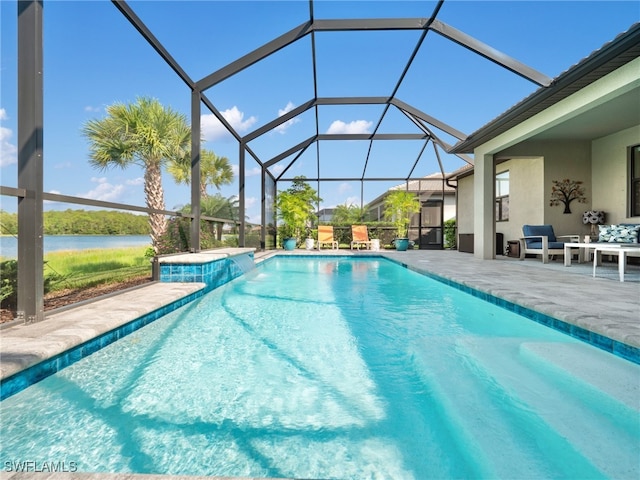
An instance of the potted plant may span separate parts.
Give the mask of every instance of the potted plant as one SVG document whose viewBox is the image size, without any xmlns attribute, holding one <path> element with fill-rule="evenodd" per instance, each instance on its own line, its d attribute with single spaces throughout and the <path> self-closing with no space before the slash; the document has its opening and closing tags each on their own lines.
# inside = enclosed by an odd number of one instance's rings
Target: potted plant
<svg viewBox="0 0 640 480">
<path fill-rule="evenodd" d="M 311 244 L 311 248 L 313 248 L 313 239 L 311 235 L 311 229 L 315 219 L 315 207 L 321 200 L 314 189 L 306 182 L 304 176 L 296 176 L 293 181 L 291 187 L 284 191 L 279 191 L 277 195 L 276 204 L 276 210 L 277 218 L 283 222 L 278 229 L 278 235 L 283 246 L 287 250 L 292 250 L 305 238 L 310 241 L 304 241 L 307 245 Z"/>
<path fill-rule="evenodd" d="M 305 249 L 308 250 L 313 250 L 315 246 L 315 243 L 317 239 L 317 229 L 313 229 L 309 227 L 309 225 L 308 224 L 306 228 L 307 232 L 307 236 L 305 242 Z"/>
<path fill-rule="evenodd" d="M 390 193 L 385 199 L 384 204 L 384 216 L 394 225 L 396 232 L 395 246 L 397 251 L 404 251 L 408 249 L 409 242 L 408 235 L 408 229 L 412 215 L 420 211 L 421 205 L 415 194 L 403 190 L 399 190 Z"/>
<path fill-rule="evenodd" d="M 371 250 L 374 251 L 379 251 L 380 249 L 380 244 L 379 233 L 377 228 L 369 228 L 368 232 L 369 234 L 369 238 L 371 242 Z"/>
<path fill-rule="evenodd" d="M 298 243 L 306 232 L 307 224 L 312 212 L 308 203 L 304 201 L 301 197 L 288 191 L 283 191 L 278 193 L 276 205 L 278 218 L 284 222 L 279 228 L 278 231 L 284 249 L 289 250 L 295 249 Z"/>
</svg>

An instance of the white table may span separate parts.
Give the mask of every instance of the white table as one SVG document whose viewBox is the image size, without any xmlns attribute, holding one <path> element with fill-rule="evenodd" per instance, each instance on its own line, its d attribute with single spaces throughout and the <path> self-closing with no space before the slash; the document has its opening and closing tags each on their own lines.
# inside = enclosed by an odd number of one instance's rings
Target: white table
<svg viewBox="0 0 640 480">
<path fill-rule="evenodd" d="M 578 249 L 578 263 L 583 263 L 585 259 L 589 260 L 590 249 L 594 249 L 601 244 L 595 243 L 588 243 L 566 242 L 564 245 L 564 266 L 571 266 L 572 258 L 572 249 Z"/>
<path fill-rule="evenodd" d="M 600 263 L 599 258 L 602 253 L 610 255 L 618 255 L 618 269 L 620 282 L 624 282 L 624 276 L 626 265 L 626 258 L 630 256 L 636 257 L 640 257 L 640 246 L 631 247 L 629 246 L 595 244 L 593 264 L 593 277 L 596 277 L 596 268 Z"/>
</svg>

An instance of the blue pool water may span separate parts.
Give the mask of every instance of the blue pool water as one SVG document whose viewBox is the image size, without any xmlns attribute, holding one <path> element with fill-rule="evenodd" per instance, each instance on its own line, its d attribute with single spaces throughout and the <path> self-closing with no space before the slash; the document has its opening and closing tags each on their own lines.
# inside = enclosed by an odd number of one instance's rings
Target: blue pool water
<svg viewBox="0 0 640 480">
<path fill-rule="evenodd" d="M 640 366 L 382 259 L 297 259 L 276 257 L 258 268 L 0 403 L 0 464 L 5 470 L 25 461 L 62 463 L 82 471 L 347 479 L 503 478 L 598 478 L 637 479 L 640 473 Z"/>
</svg>

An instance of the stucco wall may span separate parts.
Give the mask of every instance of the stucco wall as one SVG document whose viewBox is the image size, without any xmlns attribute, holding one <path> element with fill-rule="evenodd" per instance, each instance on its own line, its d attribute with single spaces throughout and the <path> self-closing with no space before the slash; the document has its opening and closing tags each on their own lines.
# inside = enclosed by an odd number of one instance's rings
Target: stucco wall
<svg viewBox="0 0 640 480">
<path fill-rule="evenodd" d="M 496 232 L 503 233 L 505 241 L 517 239 L 522 236 L 522 225 L 526 223 L 535 224 L 540 224 L 544 222 L 544 212 L 539 208 L 544 202 L 543 184 L 544 180 L 544 165 L 542 158 L 517 158 L 503 162 L 496 166 L 496 174 L 509 170 L 509 221 L 496 222 Z"/>
<path fill-rule="evenodd" d="M 456 207 L 455 196 L 451 195 L 447 195 L 444 199 L 443 214 L 444 221 L 446 221 L 456 217 Z"/>
<path fill-rule="evenodd" d="M 500 153 L 499 157 L 521 157 L 511 161 L 513 173 L 517 177 L 512 181 L 521 183 L 511 183 L 510 194 L 514 199 L 511 203 L 510 228 L 513 233 L 525 223 L 547 223 L 553 225 L 555 233 L 559 235 L 588 233 L 589 229 L 582 224 L 582 215 L 585 210 L 591 209 L 592 196 L 591 181 L 591 144 L 587 141 L 560 142 L 556 141 L 529 141 L 514 146 Z M 576 200 L 570 204 L 571 214 L 564 214 L 564 205 L 550 206 L 552 181 L 564 179 L 582 181 L 586 203 L 580 203 Z M 524 158 L 526 156 L 536 156 L 538 161 Z M 542 179 L 539 177 L 542 170 Z"/>
<path fill-rule="evenodd" d="M 510 158 L 496 165 L 496 174 L 508 170 L 510 183 L 509 220 L 504 222 L 496 222 L 496 232 L 503 233 L 505 242 L 522 236 L 522 224 L 552 224 L 557 235 L 576 234 L 586 234 L 590 229 L 582 224 L 582 213 L 592 208 L 591 169 L 591 147 L 589 142 L 524 142 L 499 153 L 496 158 Z M 564 214 L 564 205 L 550 207 L 552 181 L 566 179 L 583 181 L 587 204 L 574 201 L 570 204 L 571 214 Z M 473 174 L 458 181 L 458 210 L 457 221 L 459 233 L 473 233 Z"/>
<path fill-rule="evenodd" d="M 457 200 L 457 218 L 456 223 L 458 233 L 473 233 L 474 229 L 473 223 L 474 211 L 473 201 L 474 197 L 474 189 L 473 185 L 474 179 L 473 175 L 458 179 Z"/>
<path fill-rule="evenodd" d="M 592 144 L 592 172 L 593 178 L 598 180 L 593 182 L 593 209 L 606 212 L 606 222 L 612 224 L 626 222 L 636 223 L 640 222 L 640 217 L 627 217 L 628 190 L 627 169 L 628 160 L 627 155 L 627 147 L 640 144 L 640 125 L 596 140 Z"/>
</svg>

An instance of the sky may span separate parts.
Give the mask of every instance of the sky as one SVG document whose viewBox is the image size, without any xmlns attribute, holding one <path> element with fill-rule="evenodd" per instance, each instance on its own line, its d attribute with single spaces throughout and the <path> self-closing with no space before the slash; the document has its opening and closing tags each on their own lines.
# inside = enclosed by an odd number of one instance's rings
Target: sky
<svg viewBox="0 0 640 480">
<path fill-rule="evenodd" d="M 44 191 L 144 207 L 143 171 L 139 168 L 97 170 L 88 163 L 89 146 L 81 131 L 88 120 L 104 118 L 106 106 L 117 102 L 132 103 L 139 97 L 152 97 L 190 118 L 190 90 L 108 0 L 72 1 L 44 0 Z M 640 20 L 639 1 L 445 1 L 436 18 L 553 79 Z M 276 1 L 148 1 L 129 1 L 130 6 L 192 79 L 199 80 L 309 20 L 309 2 L 302 0 Z M 398 99 L 464 133 L 471 134 L 540 87 L 437 34 L 428 33 L 395 94 Z M 320 208 L 370 201 L 400 181 L 352 181 L 359 178 L 419 177 L 439 172 L 438 160 L 430 143 L 421 155 L 424 141 L 368 141 L 318 141 L 285 171 L 282 179 L 301 175 L 336 179 L 313 185 L 323 198 Z M 315 97 L 311 36 L 307 36 L 203 92 L 240 135 L 245 135 Z M 421 31 L 368 32 L 318 32 L 315 37 L 317 97 L 391 96 L 420 38 Z M 17 1 L 0 0 L 0 185 L 17 187 Z M 436 1 L 314 1 L 314 19 L 403 18 L 430 18 Z M 319 107 L 318 133 L 371 133 L 376 129 L 385 105 Z M 312 109 L 248 144 L 263 162 L 269 160 L 316 133 L 316 113 Z M 239 165 L 239 144 L 204 107 L 202 113 L 203 146 L 228 159 L 237 174 Z M 260 166 L 247 155 L 245 201 L 249 220 L 260 224 Z M 390 107 L 377 132 L 382 133 L 421 133 L 396 107 Z M 190 188 L 163 175 L 166 209 L 177 209 L 190 202 Z M 464 159 L 439 151 L 446 173 L 464 166 Z M 0 197 L 0 209 L 14 213 L 18 207 L 15 197 Z M 233 183 L 218 190 L 225 198 L 238 194 L 237 175 Z M 88 207 L 46 201 L 45 210 Z M 277 177 L 295 157 L 291 156 L 269 169 Z M 447 143 L 454 144 L 456 139 L 436 128 L 435 132 Z M 282 181 L 278 189 L 288 188 L 289 183 Z"/>
</svg>

